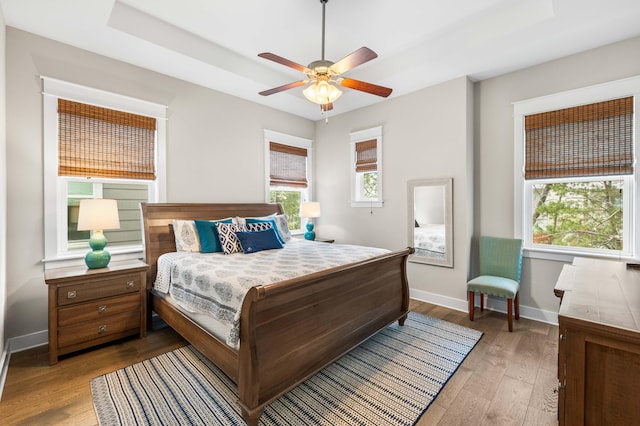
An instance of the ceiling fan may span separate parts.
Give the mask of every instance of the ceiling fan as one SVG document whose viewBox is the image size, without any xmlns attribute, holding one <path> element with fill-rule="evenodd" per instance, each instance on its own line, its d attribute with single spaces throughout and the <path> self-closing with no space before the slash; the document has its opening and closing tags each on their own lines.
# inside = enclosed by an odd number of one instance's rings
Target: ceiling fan
<svg viewBox="0 0 640 426">
<path fill-rule="evenodd" d="M 307 99 L 320 105 L 322 111 L 326 112 L 333 109 L 333 102 L 339 98 L 342 93 L 334 84 L 383 97 L 388 97 L 393 89 L 349 78 L 340 77 L 340 75 L 364 63 L 376 58 L 377 54 L 367 47 L 362 47 L 336 62 L 325 60 L 325 7 L 328 0 L 319 0 L 322 4 L 322 42 L 321 59 L 311 62 L 307 67 L 272 53 L 266 52 L 258 54 L 258 56 L 278 63 L 300 71 L 307 75 L 307 79 L 294 82 L 260 92 L 260 95 L 266 96 L 297 87 L 310 84 L 303 92 Z"/>
</svg>

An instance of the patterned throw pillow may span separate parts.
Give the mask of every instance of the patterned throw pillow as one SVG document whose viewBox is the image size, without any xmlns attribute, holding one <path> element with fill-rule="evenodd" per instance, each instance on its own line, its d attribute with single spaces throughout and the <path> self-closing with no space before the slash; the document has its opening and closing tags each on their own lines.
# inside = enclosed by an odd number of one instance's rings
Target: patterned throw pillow
<svg viewBox="0 0 640 426">
<path fill-rule="evenodd" d="M 225 254 L 229 254 L 242 252 L 242 248 L 238 239 L 235 233 L 238 232 L 247 232 L 247 228 L 245 224 L 223 223 L 216 223 L 215 225 L 217 229 L 220 243 L 222 250 Z"/>
<path fill-rule="evenodd" d="M 290 241 L 292 237 L 290 230 L 288 226 L 287 216 L 283 214 L 279 214 L 275 216 L 277 228 L 277 232 L 278 231 L 281 238 L 284 242 Z"/>
<path fill-rule="evenodd" d="M 176 250 L 179 252 L 200 252 L 200 240 L 193 220 L 173 220 L 173 229 L 175 238 Z"/>
</svg>

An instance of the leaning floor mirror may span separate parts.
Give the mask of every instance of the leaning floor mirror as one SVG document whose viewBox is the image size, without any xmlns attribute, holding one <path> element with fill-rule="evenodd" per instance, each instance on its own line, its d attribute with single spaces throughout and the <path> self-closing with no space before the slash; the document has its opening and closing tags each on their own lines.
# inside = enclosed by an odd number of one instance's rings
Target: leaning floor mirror
<svg viewBox="0 0 640 426">
<path fill-rule="evenodd" d="M 452 189 L 453 183 L 451 177 L 441 179 L 421 179 L 408 181 L 408 237 L 409 245 L 415 249 L 415 253 L 409 257 L 409 261 L 414 262 L 449 267 L 453 267 L 453 231 L 452 208 Z"/>
</svg>

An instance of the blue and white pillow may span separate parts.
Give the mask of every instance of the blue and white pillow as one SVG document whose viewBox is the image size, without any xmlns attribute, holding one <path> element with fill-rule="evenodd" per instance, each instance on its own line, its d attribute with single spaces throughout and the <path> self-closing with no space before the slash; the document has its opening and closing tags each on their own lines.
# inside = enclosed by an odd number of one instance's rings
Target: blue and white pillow
<svg viewBox="0 0 640 426">
<path fill-rule="evenodd" d="M 220 245 L 224 254 L 242 253 L 242 248 L 235 232 L 248 232 L 246 225 L 242 224 L 228 223 L 223 223 L 219 222 L 214 225 L 216 226 Z"/>
</svg>

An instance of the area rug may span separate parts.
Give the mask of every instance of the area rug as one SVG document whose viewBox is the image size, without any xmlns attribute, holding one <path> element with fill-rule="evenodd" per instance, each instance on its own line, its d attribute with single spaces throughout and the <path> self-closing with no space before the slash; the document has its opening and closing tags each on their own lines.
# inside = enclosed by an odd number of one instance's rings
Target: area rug
<svg viewBox="0 0 640 426">
<path fill-rule="evenodd" d="M 481 332 L 448 322 L 411 312 L 402 328 L 396 323 L 386 328 L 352 351 L 267 406 L 260 420 L 260 425 L 410 425 L 415 424 L 481 337 Z M 236 402 L 238 397 L 235 384 L 192 346 L 187 346 L 90 380 L 96 416 L 100 425 L 245 425 Z"/>
</svg>

